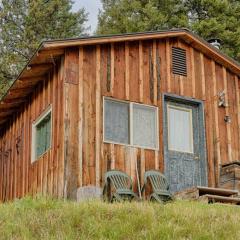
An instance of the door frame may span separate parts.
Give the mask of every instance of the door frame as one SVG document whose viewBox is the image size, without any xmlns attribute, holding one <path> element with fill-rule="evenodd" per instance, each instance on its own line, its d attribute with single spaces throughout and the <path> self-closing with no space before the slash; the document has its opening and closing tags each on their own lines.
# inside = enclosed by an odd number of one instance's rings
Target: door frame
<svg viewBox="0 0 240 240">
<path fill-rule="evenodd" d="M 204 186 L 208 186 L 208 165 L 207 156 L 206 135 L 205 121 L 204 110 L 204 102 L 201 100 L 189 97 L 181 96 L 174 94 L 167 93 L 163 93 L 162 95 L 162 99 L 163 127 L 163 147 L 164 155 L 163 153 L 164 159 L 164 175 L 166 172 L 166 162 L 167 154 L 168 148 L 167 150 L 168 132 L 166 127 L 165 127 L 167 123 L 166 120 L 167 119 L 166 114 L 167 114 L 165 110 L 166 106 L 168 100 L 171 101 L 182 104 L 188 104 L 197 106 L 199 110 L 198 116 L 199 120 L 199 128 L 204 130 L 199 132 L 200 142 L 201 146 L 199 148 L 199 153 L 201 161 L 200 165 L 201 177 L 202 175 L 201 181 L 201 185 Z"/>
</svg>

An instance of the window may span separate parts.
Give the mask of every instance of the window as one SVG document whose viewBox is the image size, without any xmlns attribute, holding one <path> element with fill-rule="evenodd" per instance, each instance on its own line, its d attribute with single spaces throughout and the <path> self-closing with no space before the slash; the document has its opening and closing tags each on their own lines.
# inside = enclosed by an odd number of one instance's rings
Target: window
<svg viewBox="0 0 240 240">
<path fill-rule="evenodd" d="M 114 143 L 127 145 L 149 149 L 158 149 L 158 108 L 156 107 L 140 104 L 117 100 L 110 98 L 104 97 L 104 141 L 110 143 Z"/>
<path fill-rule="evenodd" d="M 128 144 L 130 143 L 129 132 L 129 104 L 122 102 L 113 101 L 106 98 L 105 103 L 105 111 L 104 115 L 105 123 L 105 138 L 107 141 L 120 142 L 118 143 Z"/>
<path fill-rule="evenodd" d="M 32 162 L 36 161 L 39 157 L 43 155 L 51 146 L 51 140 L 52 116 L 52 109 L 50 105 L 33 124 L 32 127 Z"/>
<path fill-rule="evenodd" d="M 157 113 L 156 108 L 138 104 L 133 104 L 133 144 L 139 146 L 144 146 L 150 148 L 157 148 L 157 138 L 158 134 L 157 127 Z"/>
<path fill-rule="evenodd" d="M 173 47 L 172 48 L 172 68 L 173 74 L 181 75 L 183 76 L 187 76 L 187 71 L 186 54 L 186 50 L 184 49 Z"/>
<path fill-rule="evenodd" d="M 193 136 L 192 117 L 192 110 L 187 108 L 180 107 L 169 105 L 168 106 L 168 144 L 169 150 L 184 152 L 193 153 Z"/>
</svg>

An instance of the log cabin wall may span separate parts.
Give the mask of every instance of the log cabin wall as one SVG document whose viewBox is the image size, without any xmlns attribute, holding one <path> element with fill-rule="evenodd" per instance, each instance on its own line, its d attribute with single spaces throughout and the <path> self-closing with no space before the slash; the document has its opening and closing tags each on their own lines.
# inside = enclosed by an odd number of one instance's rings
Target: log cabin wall
<svg viewBox="0 0 240 240">
<path fill-rule="evenodd" d="M 23 105 L 20 111 L 11 118 L 0 135 L 0 201 L 13 200 L 11 199 L 19 198 L 25 195 L 34 195 L 38 193 L 47 194 L 60 197 L 63 196 L 64 175 L 63 154 L 63 115 L 61 106 L 63 105 L 63 73 L 60 69 L 60 63 L 55 65 L 52 72 L 42 81 L 37 86 L 34 92 L 28 97 L 28 101 Z M 52 148 L 36 161 L 31 164 L 31 154 L 32 122 L 51 104 L 52 106 L 52 122 L 53 126 L 52 143 Z"/>
<path fill-rule="evenodd" d="M 69 111 L 74 112 L 74 118 L 75 133 L 70 134 L 71 141 L 67 141 L 76 151 L 69 154 L 65 161 L 73 163 L 70 171 L 75 180 L 69 174 L 69 181 L 73 181 L 69 184 L 69 195 L 74 189 L 84 186 L 92 185 L 97 186 L 104 186 L 104 175 L 107 170 L 114 169 L 123 170 L 133 178 L 137 191 L 136 178 L 136 160 L 138 164 L 141 184 L 143 181 L 143 175 L 146 170 L 153 169 L 164 170 L 163 147 L 164 143 L 163 134 L 163 118 L 162 99 L 163 93 L 171 93 L 204 101 L 208 172 L 208 186 L 218 186 L 220 165 L 229 162 L 239 159 L 239 112 L 239 80 L 237 76 L 205 55 L 184 42 L 176 38 L 123 42 L 98 45 L 80 46 L 79 49 L 72 50 L 71 58 L 78 59 L 79 69 L 78 73 L 79 79 L 71 80 L 65 92 L 74 99 L 74 103 L 68 105 Z M 110 96 L 114 98 L 157 106 L 159 110 L 159 140 L 160 146 L 159 151 L 143 149 L 115 144 L 103 143 L 103 96 Z M 172 74 L 171 63 L 171 50 L 173 46 L 185 49 L 187 54 L 187 77 Z M 221 91 L 225 91 L 225 98 L 228 108 L 218 107 L 219 99 L 218 95 Z M 231 123 L 225 123 L 225 116 L 231 116 Z M 66 63 L 70 64 L 71 60 L 66 53 Z M 73 120 L 69 117 L 67 123 Z M 73 89 L 69 93 L 69 87 Z M 71 85 L 75 85 L 75 90 Z"/>
</svg>

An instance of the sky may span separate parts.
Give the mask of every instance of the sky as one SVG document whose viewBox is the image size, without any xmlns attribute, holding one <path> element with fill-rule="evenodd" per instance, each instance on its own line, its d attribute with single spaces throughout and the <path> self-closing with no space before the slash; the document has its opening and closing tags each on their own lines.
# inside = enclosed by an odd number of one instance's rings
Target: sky
<svg viewBox="0 0 240 240">
<path fill-rule="evenodd" d="M 90 35 L 91 34 L 96 30 L 97 24 L 97 18 L 99 9 L 101 9 L 101 4 L 100 0 L 74 0 L 73 11 L 76 11 L 83 7 L 84 7 L 89 14 L 88 19 L 89 19 L 87 25 L 91 27 L 89 31 Z"/>
</svg>

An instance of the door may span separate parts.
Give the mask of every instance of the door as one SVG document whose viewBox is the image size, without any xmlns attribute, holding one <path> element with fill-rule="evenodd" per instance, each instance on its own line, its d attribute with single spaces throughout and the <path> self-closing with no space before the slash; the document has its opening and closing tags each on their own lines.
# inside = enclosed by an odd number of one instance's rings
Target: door
<svg viewBox="0 0 240 240">
<path fill-rule="evenodd" d="M 182 100 L 179 98 L 173 98 L 165 97 L 164 104 L 164 144 L 165 170 L 165 174 L 170 184 L 170 188 L 171 192 L 181 191 L 181 190 L 195 186 L 206 186 L 207 173 L 206 166 L 206 155 L 205 136 L 203 112 L 203 107 L 201 101 L 190 101 Z"/>
</svg>

